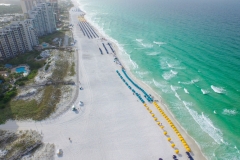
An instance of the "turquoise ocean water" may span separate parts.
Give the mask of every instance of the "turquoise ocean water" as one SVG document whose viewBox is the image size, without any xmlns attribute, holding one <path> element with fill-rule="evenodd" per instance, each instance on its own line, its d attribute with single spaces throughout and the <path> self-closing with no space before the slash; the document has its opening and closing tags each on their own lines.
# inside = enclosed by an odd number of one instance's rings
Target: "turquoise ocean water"
<svg viewBox="0 0 240 160">
<path fill-rule="evenodd" d="M 162 96 L 166 104 L 186 131 L 194 138 L 201 148 L 205 156 L 209 159 L 240 160 L 240 95 L 240 2 L 236 0 L 204 0 L 200 1 L 192 0 L 85 0 L 79 0 L 81 9 L 87 13 L 87 19 L 101 31 L 111 38 L 119 46 L 124 62 L 131 70 L 134 75 L 145 83 L 152 87 L 158 94 Z"/>
</svg>

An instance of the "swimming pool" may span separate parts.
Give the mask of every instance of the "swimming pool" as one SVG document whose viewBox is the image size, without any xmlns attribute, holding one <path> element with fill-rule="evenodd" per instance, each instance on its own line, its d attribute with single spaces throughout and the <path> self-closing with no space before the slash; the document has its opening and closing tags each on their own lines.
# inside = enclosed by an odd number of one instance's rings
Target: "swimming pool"
<svg viewBox="0 0 240 160">
<path fill-rule="evenodd" d="M 18 67 L 17 69 L 16 67 L 16 72 L 19 73 L 26 73 L 27 72 L 25 68 L 26 67 Z"/>
</svg>

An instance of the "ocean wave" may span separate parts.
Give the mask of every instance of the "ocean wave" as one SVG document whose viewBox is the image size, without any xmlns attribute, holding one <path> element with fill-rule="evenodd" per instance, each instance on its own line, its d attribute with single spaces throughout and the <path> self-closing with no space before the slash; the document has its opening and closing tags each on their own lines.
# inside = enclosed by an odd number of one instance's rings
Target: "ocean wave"
<svg viewBox="0 0 240 160">
<path fill-rule="evenodd" d="M 137 42 L 142 42 L 144 40 L 142 39 L 136 39 Z"/>
<path fill-rule="evenodd" d="M 176 97 L 180 100 L 181 100 L 180 96 L 176 93 L 178 92 L 175 92 L 175 97 Z"/>
<path fill-rule="evenodd" d="M 167 44 L 164 42 L 159 42 L 153 41 L 153 43 L 158 45 L 160 47 L 162 45 Z"/>
<path fill-rule="evenodd" d="M 190 81 L 184 82 L 178 81 L 179 85 L 181 82 L 181 84 L 185 84 L 188 85 L 193 84 L 199 82 L 199 80 L 197 79 L 195 79 Z"/>
<path fill-rule="evenodd" d="M 136 71 L 137 74 L 141 75 L 145 75 L 149 73 L 148 71 Z"/>
<path fill-rule="evenodd" d="M 147 43 L 143 43 L 143 39 L 136 39 L 137 42 L 141 44 L 144 48 L 152 48 L 154 46 L 151 44 Z"/>
<path fill-rule="evenodd" d="M 181 88 L 182 87 L 176 86 L 171 85 L 171 87 L 170 85 L 171 90 L 175 92 L 177 90 Z"/>
<path fill-rule="evenodd" d="M 233 109 L 232 110 L 230 109 L 224 109 L 222 113 L 222 114 L 227 115 L 234 115 L 238 114 L 238 111 Z"/>
<path fill-rule="evenodd" d="M 201 89 L 201 92 L 204 94 L 208 94 L 210 92 L 207 90 Z"/>
<path fill-rule="evenodd" d="M 172 92 L 169 88 L 169 87 L 165 82 L 161 83 L 158 82 L 153 79 L 152 81 L 155 86 L 160 89 L 161 89 L 162 92 L 167 93 L 172 93 Z"/>
<path fill-rule="evenodd" d="M 148 52 L 147 55 L 152 56 L 159 55 L 161 53 L 159 52 Z"/>
<path fill-rule="evenodd" d="M 143 76 L 148 74 L 150 72 L 144 71 L 136 71 L 136 74 L 141 78 L 143 78 Z"/>
<path fill-rule="evenodd" d="M 169 80 L 176 76 L 178 73 L 178 72 L 171 70 L 170 71 L 164 72 L 162 76 L 165 80 Z"/>
<path fill-rule="evenodd" d="M 187 94 L 189 94 L 188 90 L 185 88 L 184 87 L 184 92 Z"/>
<path fill-rule="evenodd" d="M 161 57 L 160 62 L 161 69 L 167 69 L 171 68 L 176 69 L 185 69 L 185 67 L 180 66 L 180 61 L 178 61 L 178 60 L 167 57 Z"/>
<path fill-rule="evenodd" d="M 190 108 L 189 103 L 183 101 L 184 106 L 186 107 L 188 111 L 196 122 L 198 123 L 202 130 L 208 134 L 215 142 L 219 144 L 224 143 L 223 139 L 223 135 L 220 129 L 219 129 L 215 127 L 210 119 L 202 113 L 203 114 L 199 114 L 195 111 L 191 109 Z"/>
<path fill-rule="evenodd" d="M 221 94 L 225 92 L 226 90 L 224 88 L 220 87 L 218 87 L 211 85 L 212 90 L 217 93 Z"/>
<path fill-rule="evenodd" d="M 147 84 L 150 85 L 148 84 L 153 84 L 153 82 L 149 80 L 144 80 L 143 83 Z"/>
</svg>

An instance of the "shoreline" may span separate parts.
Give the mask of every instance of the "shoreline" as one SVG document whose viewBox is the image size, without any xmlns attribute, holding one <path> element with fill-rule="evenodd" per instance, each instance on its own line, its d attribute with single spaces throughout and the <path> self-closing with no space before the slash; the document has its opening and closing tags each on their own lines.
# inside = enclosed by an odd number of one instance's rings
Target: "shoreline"
<svg viewBox="0 0 240 160">
<path fill-rule="evenodd" d="M 132 72 L 129 66 L 126 67 L 126 62 L 122 59 L 125 59 L 122 57 L 124 53 L 121 55 L 118 43 L 116 45 L 117 40 L 114 39 L 105 33 L 103 29 L 102 30 L 103 34 L 99 29 L 99 27 L 96 27 L 97 24 L 95 24 L 90 20 L 87 18 L 85 19 L 89 22 L 101 36 L 104 38 L 106 37 L 107 41 L 109 41 L 112 45 L 115 50 L 116 57 L 118 58 L 122 65 L 128 73 L 129 77 L 139 84 L 144 89 L 149 93 L 152 95 L 154 95 L 155 99 L 161 100 L 157 102 L 160 106 L 175 124 L 182 135 L 184 135 L 185 139 L 187 139 L 188 144 L 191 144 L 191 148 L 195 148 L 193 150 L 197 151 L 196 150 L 200 151 L 200 157 L 201 155 L 205 158 L 203 159 L 207 159 L 207 158 L 202 151 L 201 147 L 199 145 L 195 139 L 191 136 L 188 133 L 180 124 L 171 111 L 167 106 L 164 99 L 163 99 L 161 95 L 160 95 L 153 89 L 148 85 L 137 78 Z M 85 10 L 82 10 L 80 3 L 76 0 L 72 0 L 72 1 L 78 3 L 76 4 L 80 6 L 75 6 L 75 3 L 74 5 L 75 7 L 79 7 L 81 10 L 85 12 L 86 16 L 85 14 L 86 17 L 87 13 Z M 127 53 L 126 54 L 129 56 Z"/>
<path fill-rule="evenodd" d="M 74 103 L 80 108 L 73 112 L 70 108 L 60 116 L 52 119 L 51 117 L 43 121 L 9 121 L 3 125 L 0 125 L 0 129 L 17 130 L 27 130 L 32 129 L 42 133 L 44 143 L 54 143 L 57 149 L 61 148 L 65 154 L 62 158 L 55 155 L 55 159 L 76 159 L 76 157 L 81 157 L 81 159 L 137 159 L 172 159 L 172 155 L 177 155 L 179 160 L 187 159 L 186 151 L 171 127 L 152 103 L 141 103 L 137 97 L 133 94 L 129 90 L 117 75 L 116 70 L 121 71 L 121 66 L 113 62 L 114 54 L 99 54 L 99 47 L 103 48 L 102 43 L 110 42 L 114 48 L 117 57 L 123 60 L 120 54 L 119 47 L 109 38 L 103 34 L 96 27 L 92 27 L 101 37 L 96 39 L 83 36 L 83 32 L 79 29 L 78 24 L 81 21 L 78 19 L 79 13 L 69 10 L 70 18 L 70 23 L 74 24 L 73 35 L 75 40 L 77 40 L 77 51 L 78 55 L 77 59 L 78 75 L 84 89 L 80 91 Z M 184 132 L 179 124 L 167 109 L 161 102 L 161 107 L 174 122 L 182 135 L 186 140 L 192 150 L 191 154 L 194 159 L 206 159 L 196 144 L 191 141 L 189 136 Z M 149 93 L 159 98 L 160 96 L 155 93 L 150 87 L 139 80 L 127 68 L 127 72 L 132 79 Z M 72 0 L 74 4 L 74 8 L 79 6 L 75 4 L 78 0 Z M 85 102 L 83 106 L 79 106 L 79 101 Z M 102 37 L 106 37 L 106 41 L 101 40 Z M 176 143 L 176 147 L 171 145 Z M 163 133 L 168 130 L 167 134 Z M 148 105 L 150 109 L 145 106 Z M 178 154 L 176 150 L 180 151 Z"/>
</svg>

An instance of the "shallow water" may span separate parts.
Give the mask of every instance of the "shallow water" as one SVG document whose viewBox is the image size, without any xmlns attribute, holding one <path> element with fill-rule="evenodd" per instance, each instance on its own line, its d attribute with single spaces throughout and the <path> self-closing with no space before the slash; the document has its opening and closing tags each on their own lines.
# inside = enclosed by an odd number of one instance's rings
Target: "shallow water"
<svg viewBox="0 0 240 160">
<path fill-rule="evenodd" d="M 81 9 L 87 12 L 87 17 L 100 31 L 105 33 L 117 43 L 128 66 L 134 75 L 153 88 L 158 94 L 162 96 L 170 110 L 172 111 L 178 121 L 197 142 L 202 149 L 204 154 L 210 159 L 240 159 L 239 149 L 240 147 L 239 106 L 240 98 L 240 36 L 240 2 L 232 0 L 228 1 L 226 0 L 218 1 L 214 0 L 208 1 L 204 0 L 200 2 L 187 0 L 180 1 L 174 0 L 170 1 L 166 0 L 150 0 L 146 1 L 142 0 L 79 0 Z"/>
</svg>

